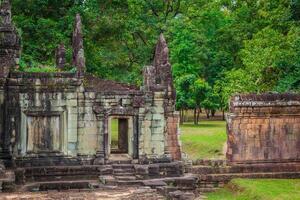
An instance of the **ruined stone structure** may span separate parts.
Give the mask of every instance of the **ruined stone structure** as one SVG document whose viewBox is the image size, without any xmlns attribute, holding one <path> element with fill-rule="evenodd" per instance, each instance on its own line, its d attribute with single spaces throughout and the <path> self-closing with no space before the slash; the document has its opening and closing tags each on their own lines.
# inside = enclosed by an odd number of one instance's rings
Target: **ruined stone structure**
<svg viewBox="0 0 300 200">
<path fill-rule="evenodd" d="M 162 34 L 157 44 L 153 66 L 145 67 L 145 85 L 141 88 L 134 86 L 101 79 L 85 73 L 85 62 L 80 15 L 76 15 L 75 24 L 72 41 L 73 51 L 72 64 L 78 68 L 76 73 L 61 72 L 57 73 L 31 73 L 19 72 L 15 69 L 20 50 L 19 38 L 11 22 L 9 1 L 4 1 L 1 6 L 1 19 L 0 30 L 1 38 L 0 45 L 2 86 L 0 91 L 1 115 L 0 125 L 1 151 L 2 158 L 16 166 L 42 165 L 79 163 L 98 164 L 104 164 L 112 154 L 127 154 L 129 159 L 146 160 L 180 160 L 181 154 L 178 136 L 178 116 L 175 110 L 175 93 L 171 73 L 171 67 L 168 56 L 168 46 Z M 119 133 L 118 149 L 111 149 L 111 119 L 118 119 Z M 65 64 L 65 49 L 63 43 L 58 49 L 56 54 L 57 66 L 61 71 Z"/>
<path fill-rule="evenodd" d="M 56 59 L 56 67 L 61 70 L 63 71 L 65 67 L 66 63 L 66 50 L 64 44 L 60 44 L 57 48 L 55 53 Z"/>
<path fill-rule="evenodd" d="M 169 50 L 164 36 L 161 34 L 157 43 L 153 63 L 144 68 L 144 85 L 140 87 L 101 79 L 86 73 L 81 18 L 76 14 L 72 43 L 73 51 L 72 64 L 78 70 L 74 73 L 63 72 L 66 62 L 64 45 L 60 44 L 56 52 L 56 65 L 60 72 L 54 73 L 25 73 L 17 70 L 20 53 L 20 39 L 11 21 L 10 0 L 4 0 L 0 6 L 0 191 L 36 191 L 76 189 L 96 189 L 105 185 L 130 186 L 146 186 L 172 199 L 192 199 L 201 192 L 213 191 L 216 187 L 220 187 L 233 178 L 300 178 L 300 96 L 293 94 L 238 95 L 232 98 L 227 123 L 228 139 L 227 160 L 203 160 L 196 162 L 194 166 L 182 162 L 178 128 L 179 117 L 175 109 L 175 90 L 173 84 L 169 59 Z M 113 138 L 112 122 L 116 122 L 118 127 L 116 142 Z"/>
<path fill-rule="evenodd" d="M 262 95 L 238 95 L 232 98 L 230 106 L 230 113 L 228 116 L 228 144 L 227 155 L 228 161 L 235 163 L 280 162 L 300 162 L 300 96 L 295 94 L 264 94 Z"/>
<path fill-rule="evenodd" d="M 143 181 L 156 178 L 167 178 L 166 181 L 180 181 L 184 171 L 181 159 L 181 151 L 178 136 L 178 115 L 175 109 L 175 97 L 167 44 L 162 34 L 158 41 L 154 60 L 152 65 L 144 68 L 144 85 L 140 87 L 101 79 L 86 73 L 83 41 L 82 26 L 80 15 L 76 15 L 72 39 L 73 55 L 71 64 L 77 68 L 75 73 L 63 72 L 66 62 L 64 44 L 60 44 L 56 51 L 56 66 L 59 72 L 53 73 L 30 73 L 18 71 L 18 60 L 20 56 L 20 40 L 11 20 L 11 8 L 9 0 L 5 0 L 0 3 L 0 129 L 0 191 L 16 191 L 15 184 L 20 185 L 19 190 L 25 191 L 97 188 L 104 184 L 117 185 L 150 185 L 159 186 L 168 184 L 161 181 L 155 183 Z M 113 122 L 118 127 L 117 136 L 113 137 Z"/>
<path fill-rule="evenodd" d="M 200 160 L 195 162 L 193 166 L 187 169 L 187 171 L 197 176 L 196 187 L 201 192 L 211 192 L 223 186 L 231 180 L 235 178 L 263 178 L 280 179 L 284 178 L 295 179 L 300 178 L 300 94 L 245 94 L 243 95 L 237 95 L 232 98 L 230 102 L 230 109 L 227 115 L 227 160 Z"/>
</svg>

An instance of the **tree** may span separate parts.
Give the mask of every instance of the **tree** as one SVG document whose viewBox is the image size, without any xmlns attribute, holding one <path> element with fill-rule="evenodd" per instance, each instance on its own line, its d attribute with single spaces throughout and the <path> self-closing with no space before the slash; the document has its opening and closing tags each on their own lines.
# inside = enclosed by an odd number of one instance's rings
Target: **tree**
<svg viewBox="0 0 300 200">
<path fill-rule="evenodd" d="M 210 90 L 206 93 L 204 101 L 201 104 L 201 106 L 205 109 L 206 115 L 209 120 L 211 114 L 212 118 L 213 117 L 215 113 L 216 110 L 219 109 L 220 106 L 219 103 L 220 102 L 218 98 L 219 98 L 217 94 L 210 88 Z"/>
<path fill-rule="evenodd" d="M 196 79 L 196 76 L 192 74 L 190 74 L 182 76 L 176 80 L 176 85 L 175 83 L 177 94 L 176 106 L 180 113 L 180 122 L 183 123 L 184 121 L 184 111 L 195 107 L 195 101 L 193 97 L 193 86 Z"/>
<path fill-rule="evenodd" d="M 205 80 L 201 79 L 197 79 L 193 84 L 193 86 L 192 91 L 195 104 L 194 107 L 194 124 L 198 124 L 201 110 L 201 106 L 205 99 L 206 99 L 207 95 L 211 89 L 207 82 Z"/>
</svg>

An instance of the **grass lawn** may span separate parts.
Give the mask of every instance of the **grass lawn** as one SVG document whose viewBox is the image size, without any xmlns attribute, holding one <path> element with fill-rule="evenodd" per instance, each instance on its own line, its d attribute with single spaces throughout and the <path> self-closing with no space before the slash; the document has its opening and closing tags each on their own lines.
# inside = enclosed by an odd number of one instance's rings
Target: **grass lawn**
<svg viewBox="0 0 300 200">
<path fill-rule="evenodd" d="M 300 179 L 234 179 L 224 188 L 219 190 L 216 192 L 207 194 L 208 200 L 300 200 Z"/>
<path fill-rule="evenodd" d="M 192 123 L 186 123 L 180 126 L 183 151 L 188 154 L 188 157 L 193 160 L 207 158 L 220 158 L 224 157 L 223 152 L 223 148 L 225 143 L 227 139 L 226 134 L 226 125 L 225 121 L 201 121 L 199 125 L 195 125 Z M 112 119 L 111 126 L 112 147 L 117 148 L 118 134 L 118 119 Z"/>
<path fill-rule="evenodd" d="M 112 148 L 116 148 L 117 150 L 118 146 L 118 119 L 112 119 L 111 122 L 111 144 Z"/>
<path fill-rule="evenodd" d="M 225 143 L 227 139 L 226 132 L 226 125 L 225 121 L 201 121 L 199 125 L 195 125 L 192 123 L 186 123 L 180 126 L 181 134 L 181 138 L 183 151 L 187 154 L 189 158 L 194 160 L 208 158 L 224 158 L 223 149 Z"/>
</svg>

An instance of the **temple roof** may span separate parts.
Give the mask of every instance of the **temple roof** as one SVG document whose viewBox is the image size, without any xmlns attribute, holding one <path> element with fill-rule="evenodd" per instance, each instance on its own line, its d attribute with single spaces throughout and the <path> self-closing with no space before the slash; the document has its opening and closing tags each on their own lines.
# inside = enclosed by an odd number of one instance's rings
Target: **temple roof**
<svg viewBox="0 0 300 200">
<path fill-rule="evenodd" d="M 119 83 L 115 81 L 110 80 L 106 80 L 102 79 L 90 74 L 85 74 L 84 79 L 84 85 L 85 89 L 89 91 L 102 92 L 117 92 L 121 91 L 128 92 L 138 92 L 140 91 L 138 86 L 128 84 L 124 83 Z"/>
</svg>

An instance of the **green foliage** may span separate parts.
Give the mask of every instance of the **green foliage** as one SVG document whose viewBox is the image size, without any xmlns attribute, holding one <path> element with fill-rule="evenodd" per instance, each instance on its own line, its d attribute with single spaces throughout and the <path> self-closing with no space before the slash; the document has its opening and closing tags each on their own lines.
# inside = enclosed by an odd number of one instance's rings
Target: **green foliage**
<svg viewBox="0 0 300 200">
<path fill-rule="evenodd" d="M 176 83 L 178 109 L 187 109 L 196 108 L 200 106 L 207 109 L 227 109 L 229 99 L 234 93 L 259 92 L 276 91 L 274 92 L 300 91 L 300 31 L 299 24 L 300 2 L 295 0 L 262 0 L 245 1 L 215 0 L 211 1 L 197 0 L 156 0 L 152 1 L 144 0 L 49 0 L 13 0 L 13 19 L 22 37 L 23 51 L 19 70 L 28 71 L 51 71 L 55 61 L 54 57 L 55 49 L 59 43 L 65 43 L 67 52 L 68 69 L 73 70 L 71 64 L 71 39 L 75 14 L 80 13 L 83 19 L 85 52 L 87 59 L 87 71 L 100 77 L 142 85 L 142 66 L 152 63 L 154 46 L 160 33 L 164 33 L 169 44 L 174 79 Z"/>
<path fill-rule="evenodd" d="M 53 67 L 31 67 L 29 68 L 25 68 L 25 70 L 23 71 L 28 72 L 44 72 L 48 73 L 53 72 L 57 72 L 57 68 Z"/>
<path fill-rule="evenodd" d="M 176 105 L 177 109 L 189 109 L 195 107 L 195 102 L 194 95 L 191 91 L 195 82 L 197 79 L 195 75 L 192 75 L 188 74 L 190 75 L 185 75 L 178 78 L 176 81 L 177 98 Z"/>
<path fill-rule="evenodd" d="M 219 95 L 212 90 L 208 92 L 207 92 L 205 97 L 206 97 L 202 103 L 201 104 L 203 108 L 208 110 L 215 111 L 219 109 L 220 107 L 220 99 Z"/>
</svg>

